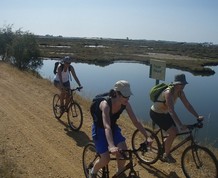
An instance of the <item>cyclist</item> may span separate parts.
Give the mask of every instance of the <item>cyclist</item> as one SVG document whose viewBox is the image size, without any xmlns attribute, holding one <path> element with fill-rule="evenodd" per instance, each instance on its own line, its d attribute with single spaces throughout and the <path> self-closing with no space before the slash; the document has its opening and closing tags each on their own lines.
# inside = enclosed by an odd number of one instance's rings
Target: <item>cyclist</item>
<svg viewBox="0 0 218 178">
<path fill-rule="evenodd" d="M 77 76 L 73 66 L 71 65 L 72 59 L 71 57 L 67 56 L 66 55 L 63 59 L 62 63 L 57 67 L 57 72 L 54 78 L 54 85 L 59 89 L 61 93 L 60 94 L 60 101 L 62 113 L 65 109 L 65 104 L 66 106 L 69 101 L 69 95 L 70 83 L 69 78 L 72 76 L 69 74 L 73 74 L 72 75 L 79 86 L 81 87 L 81 84 Z M 65 99 L 65 103 L 64 101 Z"/>
<path fill-rule="evenodd" d="M 125 141 L 125 137 L 121 134 L 121 129 L 116 122 L 119 118 L 121 113 L 126 110 L 132 122 L 136 128 L 140 130 L 145 137 L 145 141 L 147 138 L 146 133 L 141 123 L 137 119 L 135 115 L 129 102 L 129 99 L 132 94 L 129 82 L 124 80 L 120 80 L 115 83 L 114 88 L 110 90 L 108 99 L 100 102 L 96 108 L 95 113 L 90 113 L 98 119 L 97 124 L 93 123 L 92 128 L 92 136 L 94 143 L 96 147 L 96 151 L 100 154 L 100 158 L 95 164 L 91 170 L 89 170 L 89 177 L 91 178 L 96 177 L 96 173 L 97 173 L 99 169 L 105 166 L 109 163 L 110 159 L 110 152 L 117 157 L 117 173 L 119 173 L 125 165 L 125 161 L 118 160 L 121 156 L 118 151 L 121 150 L 126 150 L 127 146 Z"/>
<path fill-rule="evenodd" d="M 184 92 L 183 90 L 186 84 L 188 84 L 188 83 L 184 74 L 179 74 L 175 76 L 174 82 L 172 82 L 172 86 L 170 86 L 162 92 L 158 98 L 158 101 L 154 103 L 151 107 L 150 112 L 150 116 L 153 121 L 162 129 L 165 130 L 168 134 L 168 136 L 165 141 L 165 152 L 163 155 L 162 161 L 169 162 L 175 162 L 175 160 L 169 153 L 173 142 L 179 130 L 185 130 L 188 128 L 184 125 L 183 125 L 178 116 L 174 108 L 177 99 L 179 98 L 182 102 L 188 111 L 192 114 L 198 119 L 202 120 L 204 116 L 200 116 L 195 110 L 186 97 Z M 159 102 L 162 101 L 164 102 Z"/>
</svg>

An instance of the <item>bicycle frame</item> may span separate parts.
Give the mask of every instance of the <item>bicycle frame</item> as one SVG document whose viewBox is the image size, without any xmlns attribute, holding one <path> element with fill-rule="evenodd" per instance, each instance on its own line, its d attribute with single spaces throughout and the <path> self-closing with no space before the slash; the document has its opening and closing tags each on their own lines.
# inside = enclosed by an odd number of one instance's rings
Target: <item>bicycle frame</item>
<svg viewBox="0 0 218 178">
<path fill-rule="evenodd" d="M 67 112 L 67 114 L 72 104 L 76 102 L 74 100 L 74 96 L 73 96 L 75 91 L 78 90 L 78 91 L 83 87 L 78 87 L 74 89 L 69 89 L 68 91 L 70 95 L 69 96 L 69 100 L 67 104 L 66 102 L 66 106 L 65 110 L 62 111 L 64 112 L 60 112 L 57 117 L 56 112 L 56 107 L 58 106 L 60 109 L 60 103 L 59 103 L 60 101 L 60 96 L 59 94 L 55 94 L 53 98 L 53 108 L 55 115 L 55 116 L 57 119 L 61 118 L 64 113 Z M 55 95 L 56 96 L 58 96 L 58 100 L 54 102 Z M 59 104 L 57 104 L 58 102 Z"/>
<path fill-rule="evenodd" d="M 124 167 L 122 171 L 118 174 L 113 175 L 112 178 L 118 178 L 123 176 L 123 173 L 129 170 L 128 174 L 127 175 L 131 177 L 138 177 L 139 175 L 138 171 L 135 171 L 134 168 L 135 165 L 133 159 L 133 154 L 137 155 L 136 154 L 139 150 L 143 150 L 147 149 L 147 145 L 146 143 L 142 143 L 138 149 L 134 149 L 122 150 L 120 152 L 121 156 L 120 160 L 127 160 L 129 161 Z M 100 155 L 97 153 L 94 154 L 93 157 L 89 157 L 89 152 L 95 150 L 95 146 L 93 142 L 91 142 L 85 146 L 83 153 L 83 167 L 86 175 L 87 177 L 87 170 L 90 170 L 94 165 L 96 161 L 96 160 L 100 158 Z M 99 170 L 97 177 L 105 178 L 109 178 L 109 168 L 107 164 L 106 166 Z M 111 160 L 117 160 L 115 156 L 111 156 L 110 159 Z M 89 159 L 86 159 L 87 158 Z M 86 162 L 87 161 L 89 162 Z"/>
<path fill-rule="evenodd" d="M 74 92 L 78 90 L 78 92 L 81 88 L 82 87 L 78 87 L 74 89 L 65 90 L 68 92 L 69 92 L 70 95 L 68 96 L 70 97 L 68 103 L 65 105 L 67 106 L 65 111 L 68 112 L 69 109 L 71 105 L 71 103 L 74 103 Z M 62 115 L 64 113 L 63 111 Z M 66 101 L 66 98 L 65 99 Z"/>
<path fill-rule="evenodd" d="M 120 178 L 118 177 L 126 171 L 126 170 L 130 169 L 129 176 L 132 175 L 136 175 L 138 176 L 137 172 L 134 170 L 133 155 L 136 151 L 137 150 L 124 150 L 122 151 L 124 154 L 122 154 L 123 157 L 119 159 L 124 160 L 128 160 L 129 162 L 130 163 L 126 164 L 122 171 L 118 174 L 116 174 L 113 176 L 111 177 L 114 178 Z M 116 158 L 111 158 L 111 160 L 116 160 Z M 125 153 L 129 153 L 128 154 L 128 156 L 126 156 Z M 109 169 L 108 171 L 108 176 L 109 174 Z"/>
<path fill-rule="evenodd" d="M 70 104 L 74 102 L 74 96 L 73 96 L 75 91 L 79 89 L 77 88 L 75 89 L 70 89 L 69 94 L 70 92 L 69 98 L 70 96 L 69 102 L 65 105 L 67 106 L 66 111 L 68 111 L 70 106 Z M 65 99 L 66 101 L 66 98 Z"/>
<path fill-rule="evenodd" d="M 192 130 L 182 133 L 179 133 L 175 136 L 177 137 L 183 135 L 187 135 L 187 137 L 186 137 L 177 143 L 177 144 L 172 146 L 170 152 L 171 153 L 178 149 L 179 148 L 186 143 L 190 141 L 191 141 L 191 145 L 195 144 L 195 142 L 192 134 Z M 161 144 L 162 148 L 161 150 L 161 154 L 163 154 L 165 150 L 163 149 L 165 148 L 164 145 L 164 139 L 168 137 L 166 136 L 164 136 L 163 130 L 159 128 L 158 130 L 154 131 L 156 135 L 160 132 L 161 138 Z"/>
<path fill-rule="evenodd" d="M 119 178 L 123 173 L 129 169 L 130 169 L 129 176 L 131 175 L 138 176 L 138 173 L 134 170 L 134 166 L 135 166 L 133 162 L 133 158 L 132 154 L 133 155 L 135 150 L 124 150 L 121 152 L 128 153 L 128 156 L 125 156 L 123 155 L 125 154 L 122 154 L 124 157 L 120 158 L 120 160 L 127 160 L 130 162 L 126 164 L 121 172 L 118 174 L 113 175 L 112 178 Z M 108 166 L 108 165 L 102 168 L 103 171 L 102 176 L 102 177 L 107 178 L 109 178 L 109 174 L 110 172 Z M 118 160 L 114 157 L 111 157 L 110 160 L 113 161 Z M 96 158 L 98 157 L 96 154 Z"/>
</svg>

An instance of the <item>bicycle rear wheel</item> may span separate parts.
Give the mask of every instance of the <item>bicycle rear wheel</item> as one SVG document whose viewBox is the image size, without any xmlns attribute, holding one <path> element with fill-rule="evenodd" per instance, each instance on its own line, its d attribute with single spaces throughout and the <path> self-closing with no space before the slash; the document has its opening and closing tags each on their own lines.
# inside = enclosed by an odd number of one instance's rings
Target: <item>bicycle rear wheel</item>
<svg viewBox="0 0 218 178">
<path fill-rule="evenodd" d="M 54 116 L 58 119 L 61 117 L 62 113 L 61 109 L 60 98 L 59 94 L 55 94 L 53 98 L 53 110 Z"/>
<path fill-rule="evenodd" d="M 159 159 L 160 153 L 160 143 L 158 138 L 154 133 L 154 132 L 147 128 L 145 128 L 146 131 L 149 139 L 148 141 L 147 150 L 148 151 L 144 150 L 140 150 L 136 152 L 136 155 L 142 163 L 149 164 L 153 164 Z M 145 142 L 145 138 L 143 134 L 138 130 L 137 130 L 133 133 L 132 138 L 132 148 L 136 150 L 139 148 L 141 143 Z"/>
<path fill-rule="evenodd" d="M 190 146 L 185 149 L 182 155 L 181 161 L 182 169 L 184 173 L 187 178 L 212 178 L 217 178 L 218 176 L 218 165 L 217 160 L 213 153 L 208 149 L 204 147 L 197 145 L 193 145 L 195 146 Z"/>
<path fill-rule="evenodd" d="M 68 118 L 68 123 L 71 129 L 75 131 L 78 131 L 81 127 L 83 123 L 83 115 L 82 110 L 80 106 L 77 102 L 72 102 L 74 103 L 71 103 L 70 107 L 69 107 L 67 116 Z"/>
<path fill-rule="evenodd" d="M 89 143 L 84 147 L 82 160 L 83 164 L 83 168 L 84 172 L 86 178 L 89 178 L 89 169 L 90 171 L 93 167 L 95 163 L 100 157 L 100 156 L 101 155 L 97 154 L 96 149 L 94 143 L 91 142 Z M 106 168 L 104 168 L 99 171 L 98 170 L 97 177 L 98 178 L 107 178 L 104 171 L 102 171 Z"/>
</svg>

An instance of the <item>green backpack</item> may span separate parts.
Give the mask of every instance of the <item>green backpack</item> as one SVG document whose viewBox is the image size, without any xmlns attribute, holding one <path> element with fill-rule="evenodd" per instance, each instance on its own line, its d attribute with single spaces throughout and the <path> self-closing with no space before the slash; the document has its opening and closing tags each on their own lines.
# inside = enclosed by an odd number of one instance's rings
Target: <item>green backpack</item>
<svg viewBox="0 0 218 178">
<path fill-rule="evenodd" d="M 157 100 L 159 96 L 162 92 L 163 91 L 168 87 L 170 86 L 173 87 L 173 85 L 171 84 L 162 83 L 158 84 L 151 88 L 149 95 L 150 95 L 150 100 L 154 102 L 163 102 L 163 103 L 166 101 L 159 101 Z"/>
</svg>

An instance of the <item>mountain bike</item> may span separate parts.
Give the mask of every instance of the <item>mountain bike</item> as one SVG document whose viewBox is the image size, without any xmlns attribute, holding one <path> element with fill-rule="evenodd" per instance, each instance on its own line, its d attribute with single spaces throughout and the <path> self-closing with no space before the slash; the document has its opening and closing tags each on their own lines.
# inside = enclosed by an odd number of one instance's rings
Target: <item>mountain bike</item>
<svg viewBox="0 0 218 178">
<path fill-rule="evenodd" d="M 70 96 L 69 102 L 65 108 L 61 108 L 60 100 L 60 96 L 59 94 L 55 94 L 53 97 L 53 112 L 55 116 L 55 118 L 60 119 L 65 112 L 67 113 L 68 123 L 71 129 L 75 131 L 78 131 L 81 127 L 83 123 L 83 113 L 80 105 L 74 99 L 74 95 L 76 91 L 81 91 L 79 90 L 83 87 L 77 87 L 77 88 L 69 90 Z"/>
<path fill-rule="evenodd" d="M 185 135 L 182 139 L 172 147 L 170 152 L 170 154 L 186 143 L 190 142 L 190 145 L 185 148 L 182 154 L 181 159 L 181 164 L 183 172 L 187 178 L 218 178 L 218 164 L 217 159 L 213 153 L 207 148 L 199 145 L 195 140 L 195 137 L 198 130 L 203 127 L 202 121 L 198 121 L 198 122 L 191 125 L 187 125 L 188 130 L 182 133 L 178 133 L 177 136 Z M 158 129 L 153 131 L 147 128 L 145 129 L 148 135 L 152 140 L 148 143 L 147 148 L 147 152 L 139 151 L 136 155 L 142 163 L 148 164 L 154 164 L 157 160 L 162 158 L 164 151 L 164 141 L 167 136 L 162 129 L 158 128 Z M 133 149 L 137 149 L 140 145 L 140 141 L 143 140 L 143 135 L 137 130 L 133 133 L 132 140 L 132 145 Z"/>
<path fill-rule="evenodd" d="M 123 170 L 118 174 L 113 175 L 112 178 L 121 178 L 128 170 L 130 171 L 126 174 L 128 178 L 139 178 L 139 176 L 138 172 L 134 170 L 134 166 L 135 166 L 133 162 L 133 154 L 136 154 L 138 150 L 146 151 L 147 147 L 146 143 L 145 141 L 141 143 L 139 148 L 136 151 L 135 149 L 121 150 L 120 152 L 122 156 L 120 159 L 129 161 L 125 166 Z M 84 147 L 82 159 L 83 163 L 83 168 L 86 178 L 89 178 L 89 170 L 91 170 L 95 163 L 100 157 L 100 156 L 96 151 L 96 150 L 95 146 L 93 142 L 90 142 Z M 109 170 L 108 165 L 98 171 L 97 176 L 97 178 L 109 178 Z M 109 158 L 112 160 L 116 160 L 116 158 L 114 157 Z"/>
</svg>

